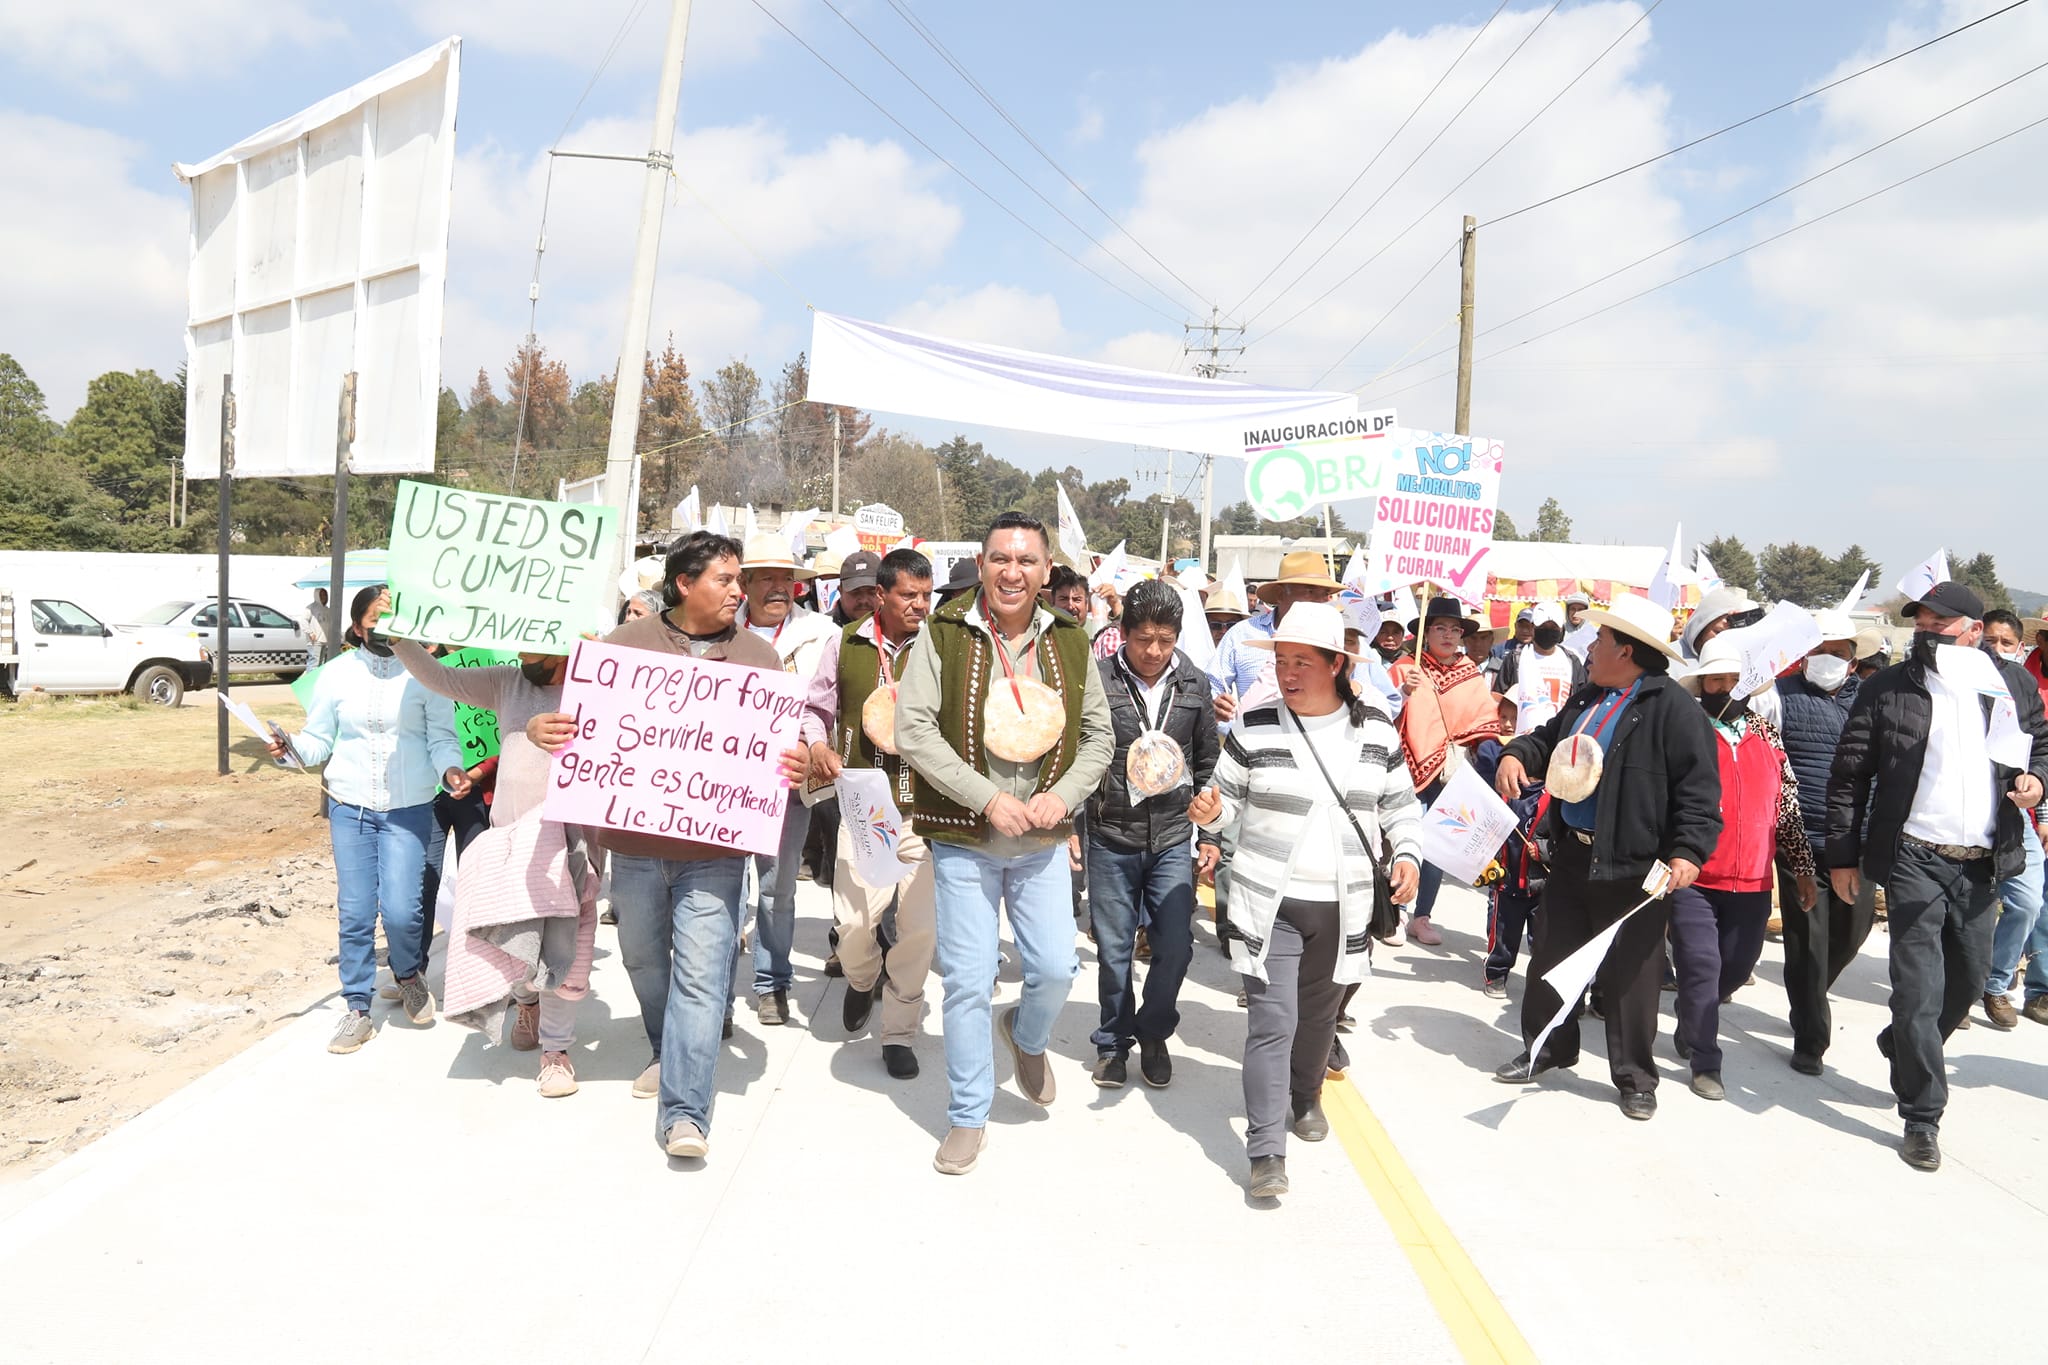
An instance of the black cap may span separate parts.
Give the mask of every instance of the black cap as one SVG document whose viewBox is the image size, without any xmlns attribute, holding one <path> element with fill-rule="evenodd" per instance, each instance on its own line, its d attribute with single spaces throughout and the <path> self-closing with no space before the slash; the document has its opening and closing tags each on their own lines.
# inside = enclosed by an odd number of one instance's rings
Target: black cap
<svg viewBox="0 0 2048 1365">
<path fill-rule="evenodd" d="M 840 589 L 842 593 L 868 587 L 877 586 L 881 557 L 871 551 L 861 550 L 847 556 L 843 559 L 840 572 Z"/>
<path fill-rule="evenodd" d="M 1917 601 L 1905 605 L 1901 610 L 1902 619 L 1911 622 L 1923 606 L 1942 616 L 1981 619 L 1985 611 L 1984 603 L 1977 593 L 1965 584 L 1949 580 L 1937 584 Z"/>
</svg>

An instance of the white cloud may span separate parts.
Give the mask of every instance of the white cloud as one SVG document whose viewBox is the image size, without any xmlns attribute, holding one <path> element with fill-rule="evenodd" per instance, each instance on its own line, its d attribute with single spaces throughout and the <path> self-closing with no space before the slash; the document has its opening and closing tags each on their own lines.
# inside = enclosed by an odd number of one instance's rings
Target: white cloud
<svg viewBox="0 0 2048 1365">
<path fill-rule="evenodd" d="M 894 325 L 951 338 L 1007 346 L 1027 350 L 1056 352 L 1064 345 L 1065 333 L 1057 300 L 1051 295 L 1000 284 L 990 284 L 968 293 L 947 289 L 932 290 L 916 302 L 893 313 L 887 320 Z"/>
<path fill-rule="evenodd" d="M 181 77 L 215 66 L 225 49 L 245 59 L 282 42 L 302 46 L 340 33 L 340 24 L 313 15 L 304 0 L 182 0 L 176 4 L 129 0 L 0 0 L 0 49 L 16 62 L 108 95 L 125 93 L 123 78 L 136 67 L 160 76 Z"/>
<path fill-rule="evenodd" d="M 580 5 L 551 0 L 413 0 L 407 11 L 421 35 L 438 38 L 454 32 L 478 46 L 522 56 L 558 60 L 569 65 L 596 69 L 630 11 L 638 12 L 613 58 L 610 70 L 644 71 L 657 66 L 665 45 L 669 4 L 636 4 L 634 0 L 596 0 Z M 684 64 L 735 64 L 753 58 L 767 34 L 777 31 L 759 11 L 747 3 L 698 3 L 692 7 Z"/>
<path fill-rule="evenodd" d="M 1076 122 L 1068 135 L 1069 141 L 1077 145 L 1084 145 L 1099 141 L 1104 134 L 1106 122 L 1103 110 L 1091 99 L 1084 97 L 1078 101 L 1079 112 Z"/>
<path fill-rule="evenodd" d="M 181 363 L 185 309 L 187 200 L 180 192 L 143 190 L 136 182 L 139 145 L 117 135 L 51 118 L 0 109 L 0 144 L 11 148 L 9 174 L 0 195 L 0 309 L 10 349 L 44 391 L 52 417 L 65 421 L 83 400 L 88 380 L 106 371 L 151 367 L 170 377 Z M 149 167 L 148 180 L 172 185 L 167 168 Z"/>
</svg>

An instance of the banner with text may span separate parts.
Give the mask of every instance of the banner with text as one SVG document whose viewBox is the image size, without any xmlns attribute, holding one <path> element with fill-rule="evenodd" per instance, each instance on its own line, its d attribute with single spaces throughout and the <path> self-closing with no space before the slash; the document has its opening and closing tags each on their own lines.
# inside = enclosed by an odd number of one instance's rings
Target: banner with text
<svg viewBox="0 0 2048 1365">
<path fill-rule="evenodd" d="M 1456 771 L 1423 818 L 1422 851 L 1425 860 L 1461 882 L 1473 883 L 1501 849 L 1516 824 L 1514 813 L 1469 763 Z"/>
<path fill-rule="evenodd" d="M 547 818 L 773 855 L 777 850 L 788 792 L 777 769 L 781 752 L 796 745 L 803 684 L 787 673 L 582 640 L 572 650 L 562 703 L 577 727 L 570 744 L 556 755 L 544 808 Z"/>
<path fill-rule="evenodd" d="M 842 822 L 853 855 L 852 868 L 856 880 L 870 889 L 887 890 L 915 873 L 916 865 L 902 862 L 899 852 L 904 835 L 904 821 L 891 795 L 889 776 L 877 768 L 843 768 L 837 780 Z"/>
<path fill-rule="evenodd" d="M 488 646 L 527 652 L 566 654 L 581 632 L 606 624 L 612 588 L 605 575 L 620 520 L 616 509 L 517 498 L 404 480 L 399 485 L 387 559 L 393 607 L 382 628 L 394 636 L 461 646 Z"/>
<path fill-rule="evenodd" d="M 501 752 L 501 735 L 496 712 L 456 702 L 454 709 L 456 734 L 463 747 L 465 764 L 472 767 Z M 449 668 L 476 668 L 520 663 L 517 653 L 478 648 L 458 651 L 444 657 L 441 662 Z"/>
<path fill-rule="evenodd" d="M 1306 515 L 1315 504 L 1373 496 L 1387 480 L 1394 436 L 1399 434 L 1394 410 L 1291 424 L 1245 432 L 1246 497 L 1265 520 L 1284 521 Z"/>
<path fill-rule="evenodd" d="M 1375 595 L 1420 582 L 1435 584 L 1475 606 L 1484 602 L 1504 453 L 1503 443 L 1485 438 L 1403 430 L 1395 433 L 1389 484 L 1375 496 L 1365 590 Z"/>
<path fill-rule="evenodd" d="M 1737 698 L 1747 698 L 1761 691 L 1821 642 L 1821 630 L 1813 614 L 1789 601 L 1781 601 L 1766 615 L 1752 626 L 1726 631 L 1722 638 L 1739 651 L 1743 669 L 1733 692 Z"/>
</svg>

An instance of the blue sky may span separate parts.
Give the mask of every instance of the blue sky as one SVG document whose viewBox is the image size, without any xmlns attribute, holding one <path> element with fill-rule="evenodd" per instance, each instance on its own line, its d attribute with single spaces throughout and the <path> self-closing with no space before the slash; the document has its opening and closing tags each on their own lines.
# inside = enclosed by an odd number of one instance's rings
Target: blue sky
<svg viewBox="0 0 2048 1365">
<path fill-rule="evenodd" d="M 1153 368 L 1176 363 L 1179 318 L 1212 301 L 1231 311 L 1450 65 L 1495 4 L 1043 4 L 1026 11 L 958 0 L 905 0 L 1068 171 L 1193 288 L 1166 279 L 949 72 L 884 0 L 833 2 L 1048 197 L 1177 299 L 1163 302 L 1021 188 L 816 0 L 763 0 L 920 135 L 1028 221 L 1162 310 L 1152 313 L 1045 247 L 840 83 L 745 0 L 696 0 L 677 169 L 735 233 L 682 193 L 671 205 L 655 319 L 705 374 L 736 352 L 770 372 L 807 340 L 804 305 Z M 2038 484 L 2044 365 L 2048 365 L 2048 191 L 2037 171 L 2048 129 L 2038 130 L 1683 284 L 1489 361 L 1489 353 L 2048 114 L 2047 71 L 1635 272 L 1480 343 L 1473 426 L 1508 443 L 1505 505 L 1522 519 L 1554 493 L 1588 539 L 1644 543 L 1730 531 L 1750 541 L 1862 542 L 1895 575 L 1937 545 L 1992 549 L 2014 584 L 2048 587 L 2048 543 L 1979 501 L 1925 496 L 1958 444 L 2016 482 Z M 192 0 L 182 5 L 0 0 L 0 128 L 30 163 L 0 191 L 0 251 L 38 266 L 0 279 L 0 335 L 66 414 L 99 369 L 179 363 L 185 204 L 168 163 L 200 157 L 452 31 L 465 35 L 460 144 L 444 374 L 462 392 L 479 364 L 498 370 L 523 332 L 542 160 L 626 14 L 640 13 L 562 144 L 623 153 L 644 149 L 665 1 L 436 0 L 343 6 L 307 0 Z M 1387 198 L 1284 300 L 1253 293 L 1247 373 L 1267 382 L 1347 388 L 1454 341 L 1455 264 L 1423 268 L 1454 239 L 1461 211 L 1489 218 L 1728 122 L 2000 6 L 2005 0 L 1666 0 L 1547 114 L 1399 243 L 1295 322 L 1268 330 L 1390 241 L 1642 15 L 1642 3 L 1565 3 L 1513 0 L 1372 172 L 1273 283 L 1288 280 L 1383 188 Z M 2048 7 L 2032 4 L 1948 43 L 1642 173 L 1482 232 L 1478 318 L 1484 328 L 1660 247 L 2048 58 Z M 612 366 L 639 185 L 631 168 L 588 163 L 557 169 L 538 331 L 582 377 Z M 971 433 L 1018 463 L 1156 470 L 1157 455 L 993 430 Z M 1451 389 L 1434 362 L 1365 389 L 1415 427 L 1448 426 Z M 1406 177 L 1387 184 L 1533 27 L 1534 36 Z M 1327 381 L 1330 364 L 1419 277 L 1421 285 Z M 935 439 L 949 432 L 884 415 L 883 421 Z"/>
</svg>

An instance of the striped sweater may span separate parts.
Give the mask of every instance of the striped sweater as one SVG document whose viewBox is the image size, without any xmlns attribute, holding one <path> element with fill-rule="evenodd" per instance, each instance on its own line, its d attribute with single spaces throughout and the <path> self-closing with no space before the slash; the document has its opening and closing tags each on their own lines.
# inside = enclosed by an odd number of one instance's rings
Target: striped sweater
<svg viewBox="0 0 2048 1365">
<path fill-rule="evenodd" d="M 1374 886 L 1372 862 L 1308 752 L 1306 740 L 1280 707 L 1266 706 L 1245 712 L 1227 737 L 1214 777 L 1224 807 L 1212 830 L 1242 819 L 1229 872 L 1232 965 L 1238 972 L 1267 980 L 1264 963 L 1280 901 L 1285 897 L 1306 821 L 1325 818 L 1342 853 L 1339 902 L 1344 943 L 1333 978 L 1344 984 L 1362 981 L 1368 969 Z M 1361 750 L 1347 777 L 1331 773 L 1347 786 L 1346 804 L 1369 835 L 1390 845 L 1392 857 L 1405 857 L 1421 867 L 1421 807 L 1410 778 L 1398 732 L 1382 710 L 1371 706 L 1364 725 L 1351 728 Z"/>
</svg>

